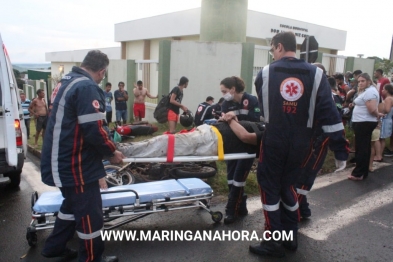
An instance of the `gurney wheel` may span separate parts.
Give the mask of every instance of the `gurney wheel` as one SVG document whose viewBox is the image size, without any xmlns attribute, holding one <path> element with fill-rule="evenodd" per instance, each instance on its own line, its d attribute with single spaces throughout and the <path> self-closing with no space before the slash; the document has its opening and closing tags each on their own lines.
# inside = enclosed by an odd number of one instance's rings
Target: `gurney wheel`
<svg viewBox="0 0 393 262">
<path fill-rule="evenodd" d="M 35 203 L 38 199 L 38 194 L 36 190 L 33 194 L 32 192 L 31 201 L 31 207 L 33 208 Z"/>
<path fill-rule="evenodd" d="M 36 246 L 37 242 L 37 236 L 36 232 L 30 232 L 29 227 L 26 234 L 26 238 L 30 247 L 32 247 Z"/>
<path fill-rule="evenodd" d="M 212 220 L 217 223 L 218 223 L 222 220 L 223 216 L 223 214 L 219 211 L 215 211 L 217 212 L 213 212 L 212 215 Z"/>
</svg>

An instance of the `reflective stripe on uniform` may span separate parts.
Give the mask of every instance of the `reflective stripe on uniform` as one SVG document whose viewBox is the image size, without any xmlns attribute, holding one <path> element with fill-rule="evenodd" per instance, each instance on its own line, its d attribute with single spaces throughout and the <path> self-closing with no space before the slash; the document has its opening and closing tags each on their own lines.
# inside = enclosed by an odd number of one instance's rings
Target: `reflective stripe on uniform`
<svg viewBox="0 0 393 262">
<path fill-rule="evenodd" d="M 241 182 L 233 181 L 233 185 L 237 187 L 244 187 L 246 184 L 246 182 Z"/>
<path fill-rule="evenodd" d="M 265 122 L 265 123 L 269 123 L 269 101 L 268 103 L 269 89 L 268 87 L 269 83 L 269 64 L 262 69 L 262 78 L 263 82 L 262 89 L 263 107 L 264 113 L 263 111 L 263 115 Z"/>
<path fill-rule="evenodd" d="M 264 210 L 269 211 L 275 211 L 279 210 L 280 202 L 276 203 L 278 204 L 272 205 L 262 204 Z"/>
<path fill-rule="evenodd" d="M 228 185 L 232 185 L 234 181 L 235 180 L 228 180 Z"/>
<path fill-rule="evenodd" d="M 289 206 L 287 205 L 281 200 L 282 203 L 284 208 L 290 211 L 296 211 L 299 207 L 299 205 L 297 201 L 296 204 L 293 206 Z"/>
<path fill-rule="evenodd" d="M 89 122 L 94 122 L 100 120 L 104 120 L 106 118 L 106 114 L 104 113 L 93 113 L 89 114 L 78 116 L 78 123 L 81 124 Z"/>
<path fill-rule="evenodd" d="M 204 118 L 206 114 L 206 113 L 211 106 L 212 105 L 210 105 L 206 107 L 204 112 L 203 113 L 203 114 L 200 119 L 200 121 L 204 120 Z"/>
<path fill-rule="evenodd" d="M 249 111 L 248 109 L 240 109 L 239 112 L 239 114 L 246 115 L 248 115 Z"/>
<path fill-rule="evenodd" d="M 315 110 L 316 98 L 320 84 L 323 74 L 323 70 L 317 67 L 316 69 L 313 86 L 312 93 L 310 98 L 309 115 L 307 126 L 308 128 L 312 128 L 313 127 L 313 123 Z"/>
<path fill-rule="evenodd" d="M 322 126 L 322 130 L 326 133 L 332 133 L 343 130 L 344 128 L 344 127 L 342 122 L 332 125 L 328 125 Z"/>
<path fill-rule="evenodd" d="M 61 99 L 60 97 L 58 108 L 56 114 L 56 118 L 55 116 L 56 121 L 54 125 L 53 132 L 53 142 L 52 146 L 51 155 L 52 173 L 54 182 L 57 187 L 62 187 L 62 185 L 58 168 L 59 147 L 60 139 L 61 128 L 64 115 L 64 109 L 66 101 L 65 102 L 65 97 L 68 92 L 73 86 L 75 84 L 82 81 L 89 80 L 89 78 L 85 77 L 80 77 L 71 82 L 66 88 L 63 93 Z"/>
<path fill-rule="evenodd" d="M 297 193 L 302 195 L 306 195 L 310 192 L 309 191 L 302 189 L 296 188 Z"/>
<path fill-rule="evenodd" d="M 99 230 L 89 234 L 82 233 L 78 231 L 77 232 L 79 238 L 81 239 L 88 240 L 101 236 L 101 232 L 103 229 L 103 228 Z"/>
<path fill-rule="evenodd" d="M 59 211 L 57 216 L 59 219 L 73 221 L 75 220 L 75 218 L 73 214 L 63 214 L 63 213 Z"/>
</svg>

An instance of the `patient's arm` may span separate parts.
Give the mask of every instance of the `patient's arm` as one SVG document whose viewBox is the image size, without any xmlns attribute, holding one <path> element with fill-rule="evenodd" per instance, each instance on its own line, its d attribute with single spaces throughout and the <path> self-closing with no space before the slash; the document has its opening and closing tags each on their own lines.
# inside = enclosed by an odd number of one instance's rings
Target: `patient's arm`
<svg viewBox="0 0 393 262">
<path fill-rule="evenodd" d="M 248 144 L 257 145 L 257 137 L 256 133 L 250 133 L 234 119 L 229 121 L 228 122 L 228 123 L 230 127 L 237 137 L 243 142 Z"/>
</svg>

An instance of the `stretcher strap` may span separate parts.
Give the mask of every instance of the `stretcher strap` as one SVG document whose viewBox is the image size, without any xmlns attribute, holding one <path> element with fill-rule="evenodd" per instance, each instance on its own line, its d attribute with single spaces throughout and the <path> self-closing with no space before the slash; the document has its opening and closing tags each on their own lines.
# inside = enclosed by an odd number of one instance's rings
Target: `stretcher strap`
<svg viewBox="0 0 393 262">
<path fill-rule="evenodd" d="M 218 160 L 224 160 L 224 154 L 223 143 L 222 136 L 221 134 L 215 126 L 211 126 L 212 129 L 215 133 L 217 137 L 218 141 Z"/>
<path fill-rule="evenodd" d="M 167 162 L 172 163 L 174 158 L 174 150 L 175 152 L 174 148 L 175 136 L 172 134 L 168 134 L 168 143 L 167 158 Z"/>
</svg>

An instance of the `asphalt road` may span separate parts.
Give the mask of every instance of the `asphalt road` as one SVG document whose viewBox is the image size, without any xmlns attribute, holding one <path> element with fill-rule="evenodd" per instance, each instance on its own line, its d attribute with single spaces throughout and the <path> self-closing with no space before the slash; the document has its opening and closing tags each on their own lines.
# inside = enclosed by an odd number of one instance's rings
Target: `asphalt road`
<svg viewBox="0 0 393 262">
<path fill-rule="evenodd" d="M 309 195 L 312 211 L 311 219 L 300 222 L 299 249 L 296 253 L 287 252 L 286 257 L 281 259 L 261 258 L 248 252 L 248 246 L 258 241 L 176 241 L 107 241 L 105 254 L 118 256 L 123 261 L 313 261 L 393 261 L 393 244 L 391 238 L 393 234 L 393 168 L 391 159 L 386 158 L 389 163 L 379 164 L 378 168 L 366 181 L 358 182 L 346 180 L 350 168 L 343 172 L 319 177 L 316 181 L 314 189 Z M 54 189 L 43 185 L 40 181 L 39 160 L 30 155 L 24 166 L 21 185 L 18 190 L 0 189 L 0 261 L 58 261 L 54 259 L 46 259 L 39 255 L 45 240 L 51 230 L 38 232 L 38 245 L 31 249 L 25 239 L 26 229 L 31 220 L 31 193 L 36 191 L 40 193 Z M 211 220 L 211 216 L 204 210 L 194 209 L 164 213 L 154 214 L 120 227 L 119 230 L 128 230 L 159 232 L 166 230 L 189 230 L 194 233 L 202 230 L 215 232 L 245 230 L 251 234 L 254 230 L 261 238 L 264 221 L 258 196 L 250 199 L 248 206 L 251 214 L 233 225 L 216 224 Z M 212 210 L 224 210 L 224 203 L 213 199 Z M 73 248 L 78 248 L 78 240 L 76 236 L 68 245 Z"/>
</svg>

